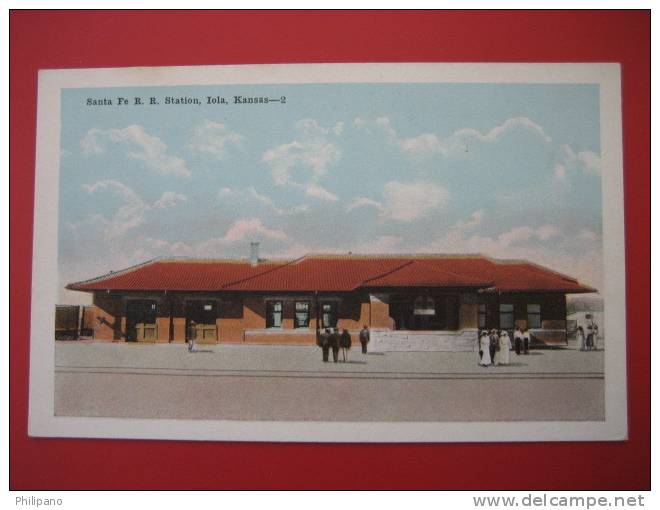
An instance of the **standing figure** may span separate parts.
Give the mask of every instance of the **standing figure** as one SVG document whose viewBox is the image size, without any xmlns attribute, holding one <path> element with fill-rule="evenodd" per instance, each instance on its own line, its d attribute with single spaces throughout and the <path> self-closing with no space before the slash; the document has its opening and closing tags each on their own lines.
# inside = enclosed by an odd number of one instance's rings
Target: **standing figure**
<svg viewBox="0 0 660 510">
<path fill-rule="evenodd" d="M 322 349 L 323 362 L 329 362 L 330 336 L 330 331 L 331 330 L 327 329 L 321 332 L 318 336 L 319 340 L 319 345 Z"/>
<path fill-rule="evenodd" d="M 524 354 L 529 354 L 530 335 L 529 331 L 527 327 L 525 327 L 523 331 L 523 344 Z"/>
<path fill-rule="evenodd" d="M 520 355 L 522 347 L 523 341 L 523 336 L 522 331 L 520 327 L 516 327 L 514 334 L 514 346 L 516 354 L 516 355 Z"/>
<path fill-rule="evenodd" d="M 577 349 L 581 351 L 586 351 L 585 336 L 584 330 L 582 326 L 578 326 L 576 333 Z"/>
<path fill-rule="evenodd" d="M 370 333 L 368 328 L 367 325 L 363 325 L 363 327 L 359 334 L 359 338 L 361 345 L 362 349 L 362 353 L 365 354 L 367 353 L 367 345 L 370 339 Z"/>
<path fill-rule="evenodd" d="M 348 351 L 351 347 L 352 342 L 351 340 L 351 336 L 348 330 L 344 328 L 340 340 L 340 346 L 342 350 L 342 356 L 345 363 L 347 360 L 347 355 Z"/>
<path fill-rule="evenodd" d="M 490 333 L 489 340 L 489 351 L 490 363 L 494 363 L 496 353 L 499 347 L 499 337 L 497 331 L 493 328 Z"/>
<path fill-rule="evenodd" d="M 476 340 L 476 349 L 478 353 L 478 362 L 479 366 L 481 364 L 481 360 L 483 356 L 483 351 L 481 345 L 481 341 L 482 337 L 486 334 L 486 330 L 482 330 L 478 332 Z"/>
<path fill-rule="evenodd" d="M 188 342 L 188 352 L 193 352 L 195 351 L 194 340 L 196 330 L 195 328 L 196 324 L 195 322 L 191 320 L 189 326 L 188 337 L 189 335 Z"/>
<path fill-rule="evenodd" d="M 597 350 L 598 330 L 598 325 L 595 323 L 593 323 L 593 337 L 592 346 L 593 350 Z"/>
<path fill-rule="evenodd" d="M 508 365 L 510 362 L 510 351 L 512 347 L 511 342 L 510 336 L 506 330 L 502 330 L 500 334 L 499 341 L 499 349 L 497 352 L 497 364 Z"/>
<path fill-rule="evenodd" d="M 490 365 L 492 363 L 492 359 L 490 353 L 490 338 L 488 333 L 484 330 L 481 334 L 479 345 L 480 361 L 480 365 L 485 367 Z"/>
<path fill-rule="evenodd" d="M 338 358 L 340 341 L 340 337 L 337 327 L 330 333 L 330 346 L 332 350 L 333 360 L 335 363 L 338 362 Z"/>
</svg>

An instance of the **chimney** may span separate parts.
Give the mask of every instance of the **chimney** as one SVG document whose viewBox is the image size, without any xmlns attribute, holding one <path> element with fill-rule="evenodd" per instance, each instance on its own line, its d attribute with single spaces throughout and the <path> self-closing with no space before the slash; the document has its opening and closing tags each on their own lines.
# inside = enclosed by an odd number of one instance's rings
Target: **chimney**
<svg viewBox="0 0 660 510">
<path fill-rule="evenodd" d="M 251 266 L 257 266 L 259 259 L 259 242 L 250 242 L 250 260 Z"/>
</svg>

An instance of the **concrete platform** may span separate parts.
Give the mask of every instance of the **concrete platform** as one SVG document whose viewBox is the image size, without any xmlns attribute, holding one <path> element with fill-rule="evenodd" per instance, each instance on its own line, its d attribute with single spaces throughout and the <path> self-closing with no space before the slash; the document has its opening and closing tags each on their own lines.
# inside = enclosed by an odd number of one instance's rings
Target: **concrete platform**
<svg viewBox="0 0 660 510">
<path fill-rule="evenodd" d="M 582 352 L 571 349 L 535 351 L 526 356 L 513 353 L 511 365 L 485 368 L 477 365 L 477 353 L 376 353 L 364 355 L 352 348 L 347 363 L 322 363 L 320 348 L 308 346 L 275 346 L 229 345 L 201 346 L 199 352 L 189 353 L 185 345 L 77 344 L 56 344 L 55 411 L 57 416 L 256 420 L 389 421 L 596 421 L 604 419 L 603 352 Z"/>
<path fill-rule="evenodd" d="M 501 375 L 528 375 L 554 377 L 560 375 L 603 375 L 604 351 L 583 352 L 572 349 L 532 350 L 529 355 L 517 355 L 512 352 L 510 365 L 485 367 L 478 366 L 478 352 L 398 352 L 361 354 L 359 346 L 348 351 L 348 362 L 323 363 L 321 349 L 315 346 L 282 346 L 218 344 L 197 346 L 197 352 L 189 353 L 186 345 L 115 343 L 82 343 L 56 343 L 55 360 L 56 369 L 98 370 L 141 373 L 162 370 L 201 375 L 210 372 L 236 372 L 244 374 L 289 375 L 302 374 L 309 377 L 322 376 L 356 376 L 380 377 L 397 375 L 406 376 L 452 376 L 465 375 L 489 377 Z"/>
</svg>

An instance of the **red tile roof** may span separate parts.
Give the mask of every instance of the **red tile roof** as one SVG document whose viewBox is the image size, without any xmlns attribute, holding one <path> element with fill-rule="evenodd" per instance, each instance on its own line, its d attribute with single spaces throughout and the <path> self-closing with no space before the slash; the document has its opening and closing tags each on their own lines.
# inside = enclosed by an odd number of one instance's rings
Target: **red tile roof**
<svg viewBox="0 0 660 510">
<path fill-rule="evenodd" d="M 438 264 L 437 261 L 429 260 L 412 260 L 392 271 L 365 281 L 363 286 L 376 287 L 398 287 L 403 286 L 426 287 L 440 286 L 447 287 L 488 287 L 493 285 L 494 281 L 490 278 L 482 277 L 478 278 L 464 274 L 460 275 L 456 273 L 441 268 L 442 264 Z"/>
<path fill-rule="evenodd" d="M 88 280 L 67 285 L 68 289 L 85 291 L 102 290 L 240 291 L 350 291 L 358 288 L 409 287 L 468 287 L 504 291 L 548 291 L 570 293 L 596 292 L 592 288 L 582 285 L 575 279 L 531 263 L 520 261 L 499 261 L 479 255 L 460 256 L 424 255 L 369 256 L 365 255 L 309 255 L 299 259 L 284 261 L 261 261 L 255 266 L 244 260 L 157 260 Z"/>
<path fill-rule="evenodd" d="M 81 282 L 73 283 L 67 287 L 74 290 L 166 290 L 213 291 L 222 289 L 231 282 L 244 279 L 272 268 L 283 266 L 283 262 L 266 262 L 254 267 L 245 261 L 229 260 L 155 260 L 126 269 Z"/>
<path fill-rule="evenodd" d="M 409 261 L 395 258 L 361 257 L 342 257 L 330 256 L 326 257 L 310 256 L 295 261 L 277 270 L 264 273 L 229 285 L 228 290 L 277 291 L 347 291 L 361 287 L 364 281 L 397 269 Z"/>
</svg>

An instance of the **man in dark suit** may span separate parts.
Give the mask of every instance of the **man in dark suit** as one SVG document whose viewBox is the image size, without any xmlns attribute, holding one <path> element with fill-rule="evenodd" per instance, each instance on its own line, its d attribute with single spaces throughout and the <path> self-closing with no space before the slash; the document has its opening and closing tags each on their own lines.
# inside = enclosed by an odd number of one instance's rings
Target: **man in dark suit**
<svg viewBox="0 0 660 510">
<path fill-rule="evenodd" d="M 338 362 L 338 358 L 340 342 L 340 335 L 337 328 L 335 328 L 330 335 L 330 346 L 332 350 L 333 356 L 333 360 L 335 363 Z"/>
<path fill-rule="evenodd" d="M 369 329 L 368 328 L 365 324 L 359 334 L 359 338 L 362 348 L 362 353 L 365 354 L 367 353 L 367 345 L 369 341 L 370 337 Z"/>
<path fill-rule="evenodd" d="M 497 330 L 492 329 L 490 333 L 489 340 L 489 350 L 492 362 L 494 363 L 495 359 L 495 355 L 499 345 L 499 336 Z"/>
<path fill-rule="evenodd" d="M 342 350 L 343 357 L 343 361 L 346 362 L 347 360 L 347 353 L 350 348 L 352 343 L 350 334 L 348 330 L 344 328 L 341 335 L 340 340 L 340 346 Z"/>
<path fill-rule="evenodd" d="M 327 330 L 321 332 L 318 336 L 318 345 L 322 348 L 323 362 L 328 362 L 330 345 L 330 333 L 329 329 L 325 329 Z"/>
</svg>

